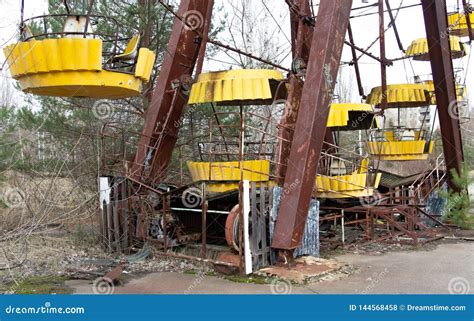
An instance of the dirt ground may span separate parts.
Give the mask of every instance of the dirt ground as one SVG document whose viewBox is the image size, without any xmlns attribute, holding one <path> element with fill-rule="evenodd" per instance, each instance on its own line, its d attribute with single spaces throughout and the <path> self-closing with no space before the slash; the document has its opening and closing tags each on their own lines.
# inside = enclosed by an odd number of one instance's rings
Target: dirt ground
<svg viewBox="0 0 474 321">
<path fill-rule="evenodd" d="M 283 281 L 274 280 L 268 284 L 261 284 L 236 282 L 217 276 L 211 275 L 169 272 L 148 273 L 140 276 L 132 277 L 123 285 L 108 289 L 106 293 L 159 294 L 264 294 L 277 293 L 292 294 L 329 293 L 366 294 L 393 294 L 404 293 L 408 294 L 449 293 L 474 293 L 474 241 L 455 242 L 444 241 L 427 249 L 404 251 L 394 251 L 378 255 L 349 253 L 336 256 L 335 259 L 353 266 L 354 271 L 351 275 L 333 280 L 329 276 L 318 282 L 302 286 L 293 285 Z M 72 280 L 65 283 L 76 293 L 94 293 L 92 281 L 83 280 Z"/>
</svg>

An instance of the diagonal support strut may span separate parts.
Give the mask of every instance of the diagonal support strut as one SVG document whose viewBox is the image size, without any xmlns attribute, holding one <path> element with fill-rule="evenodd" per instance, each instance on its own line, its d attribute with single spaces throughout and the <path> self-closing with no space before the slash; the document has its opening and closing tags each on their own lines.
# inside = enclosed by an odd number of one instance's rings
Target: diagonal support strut
<svg viewBox="0 0 474 321">
<path fill-rule="evenodd" d="M 331 99 L 338 71 L 352 4 L 352 0 L 321 0 L 311 43 L 311 50 L 301 97 L 300 105 L 288 163 L 288 167 L 285 180 L 285 186 L 291 186 L 283 192 L 272 243 L 273 248 L 279 249 L 279 259 L 290 260 L 290 255 L 301 243 L 310 202 L 314 187 L 317 168 L 323 144 Z"/>
</svg>

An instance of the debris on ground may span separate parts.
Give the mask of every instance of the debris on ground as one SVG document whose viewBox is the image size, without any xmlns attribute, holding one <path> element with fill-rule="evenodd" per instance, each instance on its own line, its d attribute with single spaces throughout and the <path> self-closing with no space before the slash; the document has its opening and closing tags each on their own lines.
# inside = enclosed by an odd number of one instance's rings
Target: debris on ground
<svg viewBox="0 0 474 321">
<path fill-rule="evenodd" d="M 295 265 L 290 267 L 278 266 L 273 266 L 261 269 L 255 273 L 259 276 L 274 277 L 286 280 L 299 285 L 322 281 L 336 280 L 350 275 L 354 269 L 353 267 L 333 259 L 325 259 L 308 256 L 306 256 L 295 259 Z"/>
</svg>

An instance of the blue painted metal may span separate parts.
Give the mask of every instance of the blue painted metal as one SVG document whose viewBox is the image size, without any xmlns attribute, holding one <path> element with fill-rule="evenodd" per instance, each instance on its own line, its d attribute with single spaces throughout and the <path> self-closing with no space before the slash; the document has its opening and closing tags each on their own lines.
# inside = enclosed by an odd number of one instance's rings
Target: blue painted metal
<svg viewBox="0 0 474 321">
<path fill-rule="evenodd" d="M 446 183 L 441 186 L 440 190 L 439 188 L 431 192 L 427 198 L 425 204 L 425 211 L 440 220 L 442 220 L 442 217 L 446 210 L 448 202 L 447 197 L 442 194 L 447 194 L 447 185 Z M 434 226 L 436 222 L 424 216 L 422 216 L 423 223 L 429 226 Z"/>
<path fill-rule="evenodd" d="M 319 257 L 320 252 L 319 229 L 319 201 L 312 199 L 309 206 L 308 215 L 305 226 L 301 246 L 295 249 L 293 255 L 296 257 L 306 255 Z M 270 241 L 272 241 L 281 199 L 284 188 L 278 187 L 274 187 L 271 208 L 271 216 L 269 225 L 270 235 Z M 271 263 L 276 264 L 276 250 L 271 250 Z"/>
</svg>

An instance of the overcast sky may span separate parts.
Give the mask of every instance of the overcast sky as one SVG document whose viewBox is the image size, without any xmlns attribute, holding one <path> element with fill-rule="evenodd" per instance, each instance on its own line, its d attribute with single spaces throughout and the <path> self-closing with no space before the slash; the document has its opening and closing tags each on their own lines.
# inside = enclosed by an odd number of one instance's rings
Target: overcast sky
<svg viewBox="0 0 474 321">
<path fill-rule="evenodd" d="M 265 23 L 266 31 L 278 28 L 274 41 L 280 44 L 282 48 L 289 48 L 290 31 L 288 10 L 284 0 L 264 0 L 266 7 L 262 4 L 262 0 L 251 0 L 253 7 L 252 14 L 268 14 L 268 7 L 272 13 L 273 18 Z M 426 37 L 421 6 L 417 6 L 412 8 L 400 10 L 396 22 L 404 48 L 406 49 L 413 39 Z M 17 27 L 20 17 L 20 0 L 1 0 L 0 5 L 0 41 L 2 49 L 6 44 L 16 41 Z M 397 62 L 387 69 L 388 83 L 400 83 L 412 81 L 414 74 L 421 75 L 431 73 L 429 62 L 420 62 L 406 60 Z M 378 37 L 378 15 L 370 15 L 351 19 L 355 43 L 360 47 L 365 48 Z M 372 87 L 380 85 L 380 74 L 379 63 L 365 55 L 360 61 L 363 84 L 367 91 Z M 40 0 L 25 0 L 25 18 L 45 13 L 47 9 L 46 1 Z M 386 34 L 386 51 L 388 59 L 400 57 L 404 54 L 398 49 L 393 30 L 389 29 Z M 221 7 L 225 9 L 215 13 L 215 20 L 223 16 L 224 12 L 231 13 L 231 4 L 240 3 L 240 0 L 216 0 L 216 7 Z M 391 0 L 390 4 L 395 16 L 397 7 L 419 4 L 419 0 Z M 226 69 L 230 66 L 214 60 L 207 61 L 204 68 L 208 70 Z M 377 6 L 372 8 L 353 11 L 352 16 L 377 12 Z M 466 67 L 470 58 L 466 57 L 454 61 L 454 67 Z M 359 0 L 353 0 L 353 8 L 363 6 L 374 3 L 374 0 L 365 1 Z M 350 48 L 345 45 L 343 55 L 343 61 L 351 61 Z M 466 82 L 469 88 L 473 88 L 473 81 L 474 73 L 471 72 Z M 378 41 L 369 52 L 379 56 L 379 46 Z M 215 58 L 220 61 L 230 61 L 226 55 L 218 54 Z M 219 37 L 220 40 L 230 39 L 226 29 Z M 2 70 L 2 80 L 10 80 L 8 71 Z M 447 0 L 448 7 L 455 7 L 458 0 Z M 347 73 L 353 73 L 352 67 L 346 66 L 341 68 Z M 289 57 L 282 64 L 289 68 L 291 61 Z M 357 89 L 354 88 L 354 98 L 358 101 Z M 385 18 L 386 26 L 390 21 L 387 13 Z M 2 61 L 4 55 L 0 55 Z"/>
</svg>

